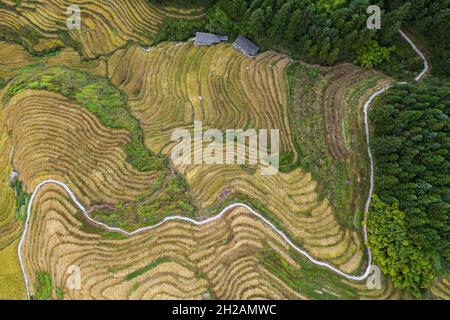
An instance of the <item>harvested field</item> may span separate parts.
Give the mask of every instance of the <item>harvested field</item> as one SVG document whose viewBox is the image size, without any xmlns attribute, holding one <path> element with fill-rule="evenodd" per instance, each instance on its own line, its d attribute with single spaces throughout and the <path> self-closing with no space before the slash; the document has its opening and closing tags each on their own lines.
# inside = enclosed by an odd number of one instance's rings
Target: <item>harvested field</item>
<svg viewBox="0 0 450 320">
<path fill-rule="evenodd" d="M 10 178 L 13 168 L 10 162 L 13 149 L 7 130 L 4 124 L 4 110 L 1 102 L 1 98 L 5 90 L 0 90 L 0 259 L 1 263 L 0 274 L 0 299 L 21 299 L 25 298 L 25 288 L 18 259 L 17 252 L 18 239 L 23 226 L 23 221 L 16 216 L 16 203 L 15 192 L 10 183 Z"/>
<path fill-rule="evenodd" d="M 243 195 L 267 209 L 266 213 L 271 221 L 275 222 L 312 255 L 320 260 L 327 261 L 337 266 L 345 272 L 356 273 L 364 266 L 364 255 L 363 244 L 357 232 L 343 227 L 339 224 L 327 199 L 320 199 L 316 191 L 317 186 L 310 174 L 300 169 L 295 170 L 289 173 L 280 173 L 274 176 L 262 176 L 257 172 L 251 174 L 239 168 L 240 167 L 221 166 L 190 166 L 185 173 L 195 199 L 200 203 L 205 211 L 212 207 L 216 207 L 215 203 L 234 198 L 234 196 Z M 229 192 L 224 200 L 221 195 L 228 190 Z"/>
<path fill-rule="evenodd" d="M 174 144 L 169 138 L 174 128 L 191 129 L 194 120 L 203 122 L 204 129 L 215 128 L 222 130 L 229 128 L 276 128 L 280 130 L 281 152 L 292 155 L 290 172 L 282 173 L 269 177 L 258 175 L 255 169 L 238 166 L 222 166 L 218 165 L 177 167 L 178 171 L 185 176 L 201 216 L 211 215 L 220 203 L 242 195 L 265 208 L 267 214 L 313 255 L 319 259 L 328 261 L 347 272 L 356 272 L 364 267 L 364 254 L 363 245 L 357 230 L 352 225 L 353 216 L 358 210 L 362 211 L 366 195 L 366 184 L 362 176 L 368 163 L 357 158 L 366 157 L 361 124 L 346 128 L 332 123 L 354 123 L 362 120 L 361 104 L 369 94 L 361 89 L 369 83 L 375 87 L 382 83 L 383 77 L 348 65 L 341 66 L 331 70 L 324 69 L 324 79 L 318 83 L 319 89 L 313 92 L 318 98 L 312 97 L 322 121 L 316 129 L 326 132 L 323 143 L 324 152 L 331 155 L 332 160 L 343 158 L 345 165 L 356 172 L 354 193 L 339 195 L 337 189 L 330 194 L 322 193 L 320 182 L 307 171 L 297 168 L 297 149 L 291 138 L 291 124 L 296 126 L 295 119 L 288 119 L 288 109 L 306 107 L 309 102 L 296 92 L 288 92 L 284 74 L 290 59 L 269 51 L 253 59 L 245 57 L 226 44 L 209 47 L 199 47 L 189 43 L 180 44 L 166 43 L 152 48 L 148 51 L 133 47 L 115 52 L 109 60 L 109 75 L 113 83 L 128 95 L 130 108 L 140 122 L 144 132 L 146 144 L 152 151 L 169 154 Z M 343 227 L 335 214 L 335 202 L 327 200 L 340 197 L 349 203 L 339 217 L 347 224 Z M 307 129 L 300 131 L 296 127 L 295 131 L 305 135 L 304 140 L 316 141 Z M 350 150 L 356 143 L 360 143 L 356 152 Z M 344 141 L 345 135 L 351 144 L 347 146 Z M 337 84 L 338 79 L 344 84 L 341 88 Z"/>
<path fill-rule="evenodd" d="M 383 298 L 398 297 L 399 293 L 389 287 L 369 292 L 361 285 L 350 284 L 328 271 L 314 266 L 291 253 L 285 242 L 269 228 L 260 221 L 246 213 L 245 209 L 235 209 L 221 219 L 204 226 L 197 226 L 173 221 L 129 239 L 117 240 L 105 233 L 91 232 L 84 228 L 78 210 L 60 187 L 46 184 L 38 193 L 32 211 L 29 231 L 25 240 L 24 252 L 25 268 L 32 285 L 35 281 L 35 274 L 48 273 L 53 281 L 53 299 L 57 288 L 64 290 L 64 299 L 153 299 L 190 298 L 207 299 L 212 298 L 233 299 L 282 298 L 303 299 L 319 297 L 358 298 L 358 295 Z M 71 265 L 80 268 L 81 290 L 69 290 L 66 285 L 69 275 L 67 271 Z M 287 283 L 294 284 L 299 276 L 307 277 L 309 281 L 299 281 L 304 285 L 311 281 L 310 286 L 291 288 Z M 264 257 L 269 253 L 270 259 L 278 259 L 279 265 L 264 263 Z M 284 274 L 274 273 L 282 265 Z M 312 290 L 317 284 L 321 290 Z"/>
<path fill-rule="evenodd" d="M 66 48 L 61 50 L 55 55 L 50 56 L 40 60 L 41 63 L 48 67 L 59 66 L 65 67 L 82 71 L 97 76 L 102 77 L 106 76 L 107 72 L 107 68 L 106 61 L 101 58 L 96 60 L 92 60 L 82 61 L 82 59 L 78 53 L 72 49 Z"/>
<path fill-rule="evenodd" d="M 128 163 L 122 147 L 131 138 L 125 130 L 114 130 L 105 128 L 94 115 L 80 107 L 61 95 L 44 91 L 28 90 L 13 97 L 6 107 L 6 128 L 12 132 L 12 142 L 15 147 L 13 155 L 13 165 L 19 172 L 26 191 L 31 192 L 38 183 L 48 178 L 52 178 L 67 182 L 82 201 L 87 205 L 91 205 L 95 202 L 115 203 L 126 200 L 133 200 L 139 195 L 146 191 L 149 182 L 160 175 L 156 172 L 139 172 Z"/>
<path fill-rule="evenodd" d="M 7 247 L 0 249 L 0 259 L 1 263 L 0 274 L 0 299 L 17 300 L 23 299 L 26 297 L 25 292 L 25 286 L 22 275 L 18 258 L 17 252 L 18 240 L 16 240 Z"/>
<path fill-rule="evenodd" d="M 141 43 L 150 44 L 160 25 L 166 17 L 170 17 L 182 19 L 189 19 L 198 18 L 203 14 L 202 10 L 177 10 L 173 8 L 164 8 L 152 6 L 147 0 L 101 0 L 93 2 L 88 2 L 81 0 L 55 0 L 23 1 L 19 3 L 15 1 L 4 0 L 0 1 L 0 33 L 4 39 L 18 41 L 33 52 L 40 53 L 66 46 L 74 48 L 81 52 L 84 57 L 92 58 L 109 54 L 118 48 L 125 46 L 129 41 Z M 66 23 L 68 16 L 66 10 L 71 5 L 77 5 L 81 8 L 82 20 L 81 29 L 67 30 Z"/>
<path fill-rule="evenodd" d="M 58 52 L 50 54 L 40 58 L 35 57 L 29 53 L 20 45 L 3 41 L 0 41 L 0 87 L 2 81 L 5 83 L 18 74 L 22 68 L 38 63 L 47 66 L 45 67 L 59 66 L 63 66 L 83 71 L 99 76 L 106 76 L 106 63 L 103 59 L 83 61 L 78 53 L 72 49 L 68 48 L 62 49 Z"/>
<path fill-rule="evenodd" d="M 362 129 L 361 107 L 365 99 L 388 78 L 348 65 L 326 68 L 300 65 L 275 52 L 266 52 L 253 58 L 241 55 L 228 44 L 200 48 L 190 43 L 164 43 L 145 49 L 136 44 L 149 45 L 165 17 L 195 19 L 203 14 L 203 10 L 153 7 L 145 0 L 101 0 L 91 4 L 76 0 L 69 3 L 82 5 L 83 29 L 65 32 L 67 0 L 40 1 L 3 1 L 0 5 L 0 34 L 23 45 L 0 42 L 0 59 L 17 52 L 13 59 L 0 64 L 0 76 L 6 86 L 0 95 L 0 256 L 7 255 L 12 262 L 8 272 L 0 273 L 0 280 L 10 283 L 17 282 L 18 268 L 12 254 L 23 223 L 15 217 L 14 192 L 7 181 L 13 168 L 18 171 L 25 192 L 31 193 L 40 182 L 50 178 L 66 183 L 95 219 L 131 231 L 139 227 L 157 223 L 167 216 L 180 215 L 201 219 L 214 215 L 230 202 L 245 202 L 261 212 L 311 255 L 348 273 L 358 274 L 366 267 L 367 258 L 357 219 L 367 195 L 366 152 Z M 365 284 L 347 281 L 326 269 L 317 267 L 293 251 L 279 235 L 243 208 L 234 209 L 222 218 L 203 226 L 174 221 L 132 237 L 104 231 L 88 223 L 64 191 L 57 186 L 47 185 L 39 191 L 35 200 L 22 254 L 32 295 L 39 295 L 34 285 L 42 279 L 52 279 L 51 298 L 80 299 L 260 299 L 405 298 L 405 293 L 394 289 L 389 279 L 383 279 L 382 290 L 368 290 Z M 234 128 L 280 129 L 282 172 L 272 176 L 261 176 L 258 166 L 236 165 L 168 165 L 156 168 L 131 160 L 129 145 L 146 147 L 163 163 L 175 145 L 170 138 L 175 128 L 193 129 L 193 121 L 202 121 L 204 130 L 211 128 L 222 130 Z M 100 91 L 127 103 L 119 110 L 96 109 L 97 95 Z M 82 290 L 71 290 L 67 287 L 68 267 L 81 267 Z M 16 286 L 17 292 L 7 292 L 0 287 L 0 298 L 17 294 L 24 288 Z M 30 55 L 28 51 L 43 54 L 40 59 Z M 139 148 L 137 154 L 150 156 Z M 61 47 L 59 53 L 48 52 Z"/>
<path fill-rule="evenodd" d="M 281 151 L 296 153 L 291 140 L 287 114 L 287 94 L 283 76 L 284 69 L 290 60 L 284 56 L 271 52 L 267 52 L 252 59 L 240 54 L 228 44 L 224 44 L 208 47 L 200 47 L 188 42 L 180 45 L 168 42 L 157 46 L 148 51 L 136 46 L 115 52 L 109 60 L 109 75 L 113 83 L 124 90 L 129 98 L 129 104 L 134 114 L 139 120 L 144 131 L 147 146 L 154 152 L 162 152 L 168 154 L 173 144 L 170 139 L 173 129 L 178 128 L 191 129 L 194 121 L 202 121 L 204 129 L 213 128 L 221 130 L 232 128 L 280 129 Z"/>
<path fill-rule="evenodd" d="M 14 69 L 18 69 L 25 66 L 30 63 L 37 59 L 30 54 L 20 45 L 6 42 L 0 40 L 0 87 L 2 81 L 6 81 L 5 82 L 15 75 Z"/>
<path fill-rule="evenodd" d="M 13 150 L 13 146 L 9 136 L 8 131 L 4 123 L 4 110 L 1 101 L 1 97 L 4 91 L 3 89 L 0 93 L 0 250 L 1 250 L 11 245 L 18 237 L 22 229 L 23 222 L 16 218 L 15 190 L 10 185 L 10 177 L 13 171 L 13 167 L 11 163 L 11 158 Z"/>
</svg>

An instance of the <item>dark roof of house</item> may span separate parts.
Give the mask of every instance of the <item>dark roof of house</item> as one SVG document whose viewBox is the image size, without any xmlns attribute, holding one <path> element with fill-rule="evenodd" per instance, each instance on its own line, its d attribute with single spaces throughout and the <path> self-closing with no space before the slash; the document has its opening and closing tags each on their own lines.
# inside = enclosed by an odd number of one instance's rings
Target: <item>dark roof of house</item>
<svg viewBox="0 0 450 320">
<path fill-rule="evenodd" d="M 249 55 L 254 55 L 258 53 L 259 49 L 260 48 L 248 39 L 242 36 L 239 36 L 235 41 L 234 43 L 234 47 L 246 54 Z"/>
<path fill-rule="evenodd" d="M 228 41 L 228 36 L 220 36 L 215 34 L 202 32 L 196 32 L 196 35 L 195 44 L 200 45 L 210 45 L 226 41 Z"/>
</svg>

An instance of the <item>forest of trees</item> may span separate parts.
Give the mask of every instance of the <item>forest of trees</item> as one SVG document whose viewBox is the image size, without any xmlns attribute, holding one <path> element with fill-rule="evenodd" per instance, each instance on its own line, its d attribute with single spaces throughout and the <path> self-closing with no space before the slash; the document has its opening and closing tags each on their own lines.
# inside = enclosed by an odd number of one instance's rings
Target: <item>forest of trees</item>
<svg viewBox="0 0 450 320">
<path fill-rule="evenodd" d="M 440 76 L 445 76 L 448 78 L 450 74 L 450 0 L 413 0 L 409 6 L 408 11 L 408 18 L 404 24 L 406 28 L 410 29 L 421 35 L 421 40 L 423 40 L 433 67 L 433 74 Z"/>
<path fill-rule="evenodd" d="M 450 272 L 450 118 L 450 83 L 437 85 L 427 83 L 417 84 L 399 85 L 387 91 L 372 107 L 370 114 L 372 129 L 372 146 L 376 162 L 375 191 L 377 195 L 374 199 L 368 220 L 369 240 L 376 262 L 385 274 L 389 274 L 398 287 L 411 289 L 419 295 L 424 289 L 430 287 L 435 276 Z"/>
<path fill-rule="evenodd" d="M 448 31 L 450 22 L 450 0 L 411 0 L 407 1 L 385 0 L 380 1 L 362 0 L 252 0 L 190 0 L 191 4 L 205 5 L 209 8 L 201 26 L 194 23 L 188 33 L 201 29 L 217 33 L 224 33 L 234 36 L 242 34 L 257 42 L 263 49 L 275 49 L 311 63 L 332 64 L 342 61 L 359 62 L 368 67 L 372 67 L 374 63 L 364 64 L 364 60 L 379 63 L 390 55 L 387 51 L 395 45 L 394 38 L 398 28 L 402 26 L 419 31 L 436 46 L 440 62 L 439 68 L 450 74 L 449 66 L 450 52 L 450 35 Z M 382 10 L 382 25 L 380 30 L 370 30 L 365 26 L 368 17 L 367 6 L 377 4 Z M 170 21 L 171 25 L 159 39 L 181 40 L 180 35 L 185 34 L 190 27 L 177 21 Z M 172 2 L 176 0 L 148 0 L 155 2 Z M 182 33 L 177 29 L 183 29 Z"/>
</svg>

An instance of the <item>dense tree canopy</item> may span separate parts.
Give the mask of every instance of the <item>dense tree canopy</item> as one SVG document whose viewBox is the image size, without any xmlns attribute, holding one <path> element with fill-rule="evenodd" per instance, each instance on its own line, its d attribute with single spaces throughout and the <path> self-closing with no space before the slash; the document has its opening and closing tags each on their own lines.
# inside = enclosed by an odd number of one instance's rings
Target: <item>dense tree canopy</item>
<svg viewBox="0 0 450 320">
<path fill-rule="evenodd" d="M 374 202 L 373 210 L 369 217 L 370 244 L 375 247 L 374 253 L 377 260 L 389 270 L 417 268 L 413 260 L 398 259 L 399 249 L 412 251 L 421 266 L 432 264 L 432 275 L 448 272 L 450 265 L 450 121 L 450 87 L 449 83 L 437 86 L 429 83 L 401 85 L 393 88 L 383 95 L 372 108 L 370 117 L 373 128 L 372 146 L 376 161 L 375 193 L 382 199 Z M 417 289 L 429 286 L 430 282 L 425 273 L 415 276 L 413 285 L 395 272 L 390 273 L 396 282 Z M 402 240 L 408 248 L 391 249 L 386 243 L 392 243 L 392 234 L 397 228 L 402 228 Z"/>
<path fill-rule="evenodd" d="M 211 32 L 219 32 L 228 31 L 235 35 L 240 34 L 248 36 L 256 41 L 264 48 L 273 48 L 291 53 L 295 57 L 302 58 L 312 62 L 331 64 L 339 60 L 351 58 L 355 45 L 371 39 L 376 35 L 376 31 L 366 29 L 367 11 L 369 0 L 348 1 L 340 1 L 335 4 L 323 1 L 297 0 L 255 0 L 251 1 L 245 0 L 218 0 L 214 8 L 210 10 L 208 20 L 214 22 L 207 25 Z"/>
<path fill-rule="evenodd" d="M 448 32 L 450 20 L 450 0 L 411 0 L 407 1 L 383 0 L 374 2 L 369 0 L 234 0 L 188 0 L 185 5 L 200 5 L 209 9 L 203 23 L 204 29 L 212 32 L 229 34 L 233 36 L 241 34 L 251 38 L 265 49 L 274 49 L 288 53 L 294 57 L 310 62 L 325 64 L 333 64 L 340 61 L 354 61 L 368 67 L 381 62 L 389 56 L 389 49 L 395 44 L 394 37 L 399 27 L 419 31 L 436 50 L 438 69 L 450 75 L 450 33 Z M 368 15 L 367 6 L 377 4 L 382 10 L 382 25 L 380 30 L 369 30 L 366 25 Z M 186 25 L 174 25 L 185 29 L 181 32 L 172 28 L 177 40 L 180 34 L 186 33 Z M 178 0 L 148 0 L 154 2 L 166 4 L 178 3 Z M 170 38 L 170 32 L 163 37 Z"/>
<path fill-rule="evenodd" d="M 431 286 L 433 282 L 433 257 L 431 253 L 424 250 L 410 240 L 408 224 L 406 214 L 398 208 L 398 202 L 388 205 L 382 201 L 375 195 L 372 201 L 372 208 L 368 222 L 368 226 L 370 233 L 369 244 L 377 264 L 385 274 L 390 275 L 395 286 L 401 288 L 406 288 L 411 289 L 416 295 L 420 295 L 421 291 L 426 288 Z"/>
<path fill-rule="evenodd" d="M 450 0 L 410 0 L 404 2 L 408 3 L 407 12 L 402 20 L 402 24 L 405 28 L 416 31 L 416 33 L 421 35 L 421 41 L 423 41 L 430 59 L 433 66 L 433 74 L 450 76 Z M 392 9 L 398 8 L 400 3 L 404 1 L 386 1 Z"/>
</svg>

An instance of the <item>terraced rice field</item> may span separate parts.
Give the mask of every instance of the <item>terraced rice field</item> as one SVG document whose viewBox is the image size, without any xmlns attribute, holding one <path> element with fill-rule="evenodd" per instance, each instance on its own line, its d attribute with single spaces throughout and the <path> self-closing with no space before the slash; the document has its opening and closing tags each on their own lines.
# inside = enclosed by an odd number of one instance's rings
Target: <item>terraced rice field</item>
<svg viewBox="0 0 450 320">
<path fill-rule="evenodd" d="M 280 128 L 281 151 L 292 154 L 295 163 L 297 150 L 291 138 L 291 131 L 288 116 L 288 95 L 284 75 L 285 69 L 290 60 L 284 56 L 269 52 L 252 59 L 245 57 L 226 44 L 210 47 L 197 47 L 190 43 L 180 45 L 169 43 L 152 48 L 149 52 L 136 47 L 118 51 L 109 59 L 109 75 L 113 83 L 123 89 L 128 96 L 132 112 L 139 120 L 144 131 L 147 146 L 155 152 L 169 153 L 174 144 L 170 139 L 171 130 L 179 127 L 190 129 L 194 120 L 203 122 L 204 128 Z M 318 193 L 318 181 L 313 178 L 310 173 L 299 168 L 271 177 L 260 176 L 254 168 L 244 168 L 237 166 L 185 166 L 176 168 L 186 177 L 196 204 L 205 215 L 211 214 L 211 208 L 222 201 L 241 194 L 259 203 L 266 209 L 282 228 L 287 230 L 296 240 L 317 258 L 328 261 L 348 272 L 356 272 L 364 266 L 363 244 L 357 231 L 341 225 L 329 201 Z M 357 109 L 367 93 L 355 92 L 344 88 L 324 92 L 323 108 L 326 112 L 325 123 L 342 122 L 345 112 L 351 109 L 354 115 L 360 116 L 361 109 Z M 362 83 L 367 75 L 364 71 L 354 67 L 337 68 L 327 76 L 332 79 L 341 78 L 348 87 Z M 330 126 L 326 131 L 328 139 L 325 143 L 335 150 L 336 157 L 345 146 L 342 139 L 338 141 L 337 136 L 343 136 L 342 127 L 334 128 Z M 298 99 L 299 108 L 305 107 L 310 101 Z M 331 102 L 341 96 L 345 97 L 348 101 Z M 323 96 L 318 89 L 313 98 Z M 347 216 L 353 217 L 353 212 L 345 212 Z"/>
<path fill-rule="evenodd" d="M 286 243 L 269 228 L 260 221 L 247 214 L 244 209 L 235 209 L 221 219 L 201 227 L 179 222 L 169 222 L 155 229 L 128 239 L 116 240 L 110 235 L 83 228 L 84 222 L 79 220 L 78 210 L 61 187 L 46 184 L 39 192 L 31 217 L 29 234 L 25 241 L 25 253 L 26 269 L 32 283 L 37 272 L 46 272 L 52 276 L 54 288 L 63 288 L 70 275 L 66 272 L 72 264 L 80 267 L 82 290 L 64 290 L 64 299 L 156 299 L 181 298 L 185 299 L 234 298 L 248 299 L 265 298 L 341 298 L 369 297 L 397 298 L 402 294 L 388 284 L 381 290 L 369 291 L 365 286 L 347 282 L 292 255 Z M 282 270 L 271 270 L 266 257 L 269 252 L 269 259 L 278 259 L 282 266 Z M 301 283 L 297 288 L 288 285 L 282 279 L 291 284 Z M 316 276 L 305 281 L 299 280 L 312 275 Z M 301 287 L 308 283 L 310 287 Z M 318 283 L 322 286 L 314 289 Z"/>
<path fill-rule="evenodd" d="M 118 48 L 125 46 L 129 41 L 147 44 L 151 43 L 154 36 L 165 18 L 170 17 L 190 19 L 198 18 L 203 14 L 202 10 L 178 10 L 174 8 L 166 8 L 153 6 L 147 0 L 102 0 L 91 2 L 80 0 L 53 0 L 23 1 L 1 0 L 0 5 L 0 33 L 4 39 L 18 41 L 33 52 L 40 53 L 66 46 L 75 47 L 84 57 L 93 58 L 111 53 Z M 80 5 L 83 23 L 81 29 L 67 30 L 66 23 L 68 16 L 66 9 L 72 5 Z"/>
<path fill-rule="evenodd" d="M 114 84 L 123 89 L 129 98 L 129 106 L 140 122 L 145 134 L 147 146 L 153 151 L 168 154 L 173 144 L 170 139 L 173 128 L 192 128 L 194 120 L 203 122 L 203 127 L 222 130 L 232 128 L 280 129 L 281 151 L 295 152 L 290 136 L 287 114 L 287 94 L 283 78 L 283 70 L 290 60 L 285 56 L 270 52 L 259 55 L 254 60 L 238 53 L 228 44 L 205 47 L 194 46 L 191 42 L 179 44 L 169 42 L 153 47 L 148 51 L 136 46 L 115 52 L 108 61 L 109 76 Z"/>
<path fill-rule="evenodd" d="M 91 73 L 92 74 L 100 76 L 105 76 L 107 71 L 106 68 L 106 62 L 102 59 L 83 61 L 79 54 L 71 48 L 65 48 L 54 54 L 50 54 L 42 58 L 37 58 L 29 53 L 21 46 L 17 44 L 3 41 L 0 41 L 0 56 L 2 59 L 0 65 L 0 83 L 10 80 L 17 75 L 21 68 L 34 63 L 41 63 L 48 67 L 55 66 L 64 66 Z"/>
<path fill-rule="evenodd" d="M 86 290 L 65 293 L 66 298 L 291 298 L 379 296 L 398 297 L 400 293 L 391 289 L 388 279 L 381 291 L 364 293 L 364 285 L 352 284 L 306 262 L 296 254 L 269 228 L 239 208 L 210 226 L 195 227 L 181 222 L 171 222 L 153 231 L 128 239 L 96 229 L 85 222 L 65 193 L 57 187 L 45 187 L 39 193 L 39 199 L 34 206 L 30 228 L 23 251 L 27 261 L 26 272 L 32 284 L 37 273 L 46 272 L 53 278 L 55 288 L 63 288 L 68 275 L 63 269 L 77 262 L 89 278 Z M 146 146 L 153 151 L 168 155 L 173 145 L 170 139 L 171 129 L 179 127 L 192 128 L 192 120 L 202 120 L 205 128 L 280 128 L 282 151 L 293 155 L 292 164 L 296 162 L 297 147 L 292 140 L 291 124 L 288 116 L 289 99 L 285 75 L 289 58 L 270 52 L 251 59 L 244 57 L 225 44 L 208 48 L 198 48 L 189 43 L 181 45 L 165 43 L 147 52 L 136 46 L 115 52 L 108 60 L 81 62 L 77 53 L 69 49 L 42 59 L 40 63 L 48 67 L 62 65 L 100 76 L 109 76 L 114 84 L 127 93 L 129 106 L 143 129 Z M 139 172 L 128 163 L 122 147 L 129 139 L 128 132 L 105 128 L 94 115 L 60 94 L 41 90 L 26 90 L 4 101 L 5 131 L 10 132 L 10 141 L 15 148 L 11 158 L 12 166 L 18 170 L 26 192 L 31 192 L 39 182 L 51 178 L 67 183 L 84 205 L 88 208 L 100 203 L 113 204 L 134 200 L 148 189 L 149 182 L 158 178 L 157 173 Z M 311 173 L 300 167 L 272 176 L 261 176 L 257 167 L 217 166 L 180 166 L 173 168 L 185 177 L 200 218 L 216 213 L 226 203 L 243 198 L 259 208 L 294 240 L 314 257 L 332 264 L 349 273 L 359 273 L 366 265 L 364 246 L 357 229 L 347 227 L 340 222 L 330 201 L 319 193 L 318 182 Z M 324 289 L 298 288 L 292 285 L 302 267 L 299 261 L 321 275 L 316 285 Z M 48 246 L 59 244 L 56 249 L 37 249 L 32 244 L 48 240 Z M 291 264 L 287 277 L 279 267 L 285 261 Z M 131 246 L 137 251 L 129 252 L 130 259 L 118 258 Z M 355 109 L 363 98 L 358 97 L 351 100 Z M 51 219 L 50 227 L 39 227 L 40 223 L 47 224 L 47 218 Z M 45 250 L 50 256 L 37 259 L 44 253 L 38 250 Z M 279 256 L 279 260 L 272 261 L 270 257 Z M 189 67 L 180 68 L 182 62 Z"/>
<path fill-rule="evenodd" d="M 7 128 L 3 125 L 4 121 L 4 110 L 0 101 L 0 250 L 1 250 L 11 245 L 18 237 L 21 231 L 22 225 L 22 221 L 16 218 L 15 201 L 16 203 L 14 190 L 10 185 L 10 176 L 13 170 L 11 162 L 13 147 L 9 138 Z M 2 91 L 0 91 L 0 98 L 2 94 Z"/>
<path fill-rule="evenodd" d="M 15 75 L 14 69 L 18 69 L 34 61 L 35 59 L 32 55 L 27 52 L 23 47 L 17 44 L 7 43 L 9 42 L 0 41 L 0 57 L 2 57 L 0 65 L 0 84 L 5 81 L 9 79 Z"/>
<path fill-rule="evenodd" d="M 17 170 L 25 192 L 30 193 L 45 179 L 54 179 L 66 183 L 93 217 L 113 225 L 136 218 L 136 213 L 149 203 L 147 217 L 132 227 L 156 223 L 160 216 L 151 201 L 175 202 L 163 191 L 174 177 L 186 179 L 186 189 L 178 190 L 187 202 L 168 213 L 189 215 L 199 220 L 216 214 L 229 203 L 238 201 L 247 203 L 263 214 L 296 243 L 315 258 L 328 263 L 347 273 L 360 274 L 367 264 L 367 255 L 361 233 L 361 214 L 367 194 L 367 166 L 361 107 L 368 96 L 389 80 L 384 76 L 349 65 L 327 68 L 307 66 L 270 51 L 249 59 L 226 44 L 198 48 L 192 42 L 178 43 L 166 42 L 147 48 L 165 17 L 193 19 L 203 14 L 202 10 L 153 7 L 145 0 L 128 1 L 124 0 L 86 2 L 75 0 L 69 4 L 82 4 L 83 26 L 81 30 L 65 31 L 67 0 L 17 1 L 2 0 L 0 4 L 0 33 L 8 42 L 0 42 L 0 177 L 0 258 L 8 257 L 8 268 L 0 271 L 0 283 L 16 283 L 20 276 L 15 250 L 24 222 L 16 217 L 15 194 L 9 183 L 10 172 Z M 350 282 L 328 270 L 314 265 L 294 251 L 277 233 L 243 208 L 235 208 L 220 219 L 202 226 L 174 220 L 132 237 L 106 231 L 89 223 L 62 188 L 46 184 L 38 193 L 33 204 L 29 226 L 21 253 L 32 296 L 37 294 L 35 285 L 43 274 L 52 280 L 51 298 L 78 299 L 171 299 L 257 299 L 409 298 L 408 294 L 394 289 L 388 278 L 383 278 L 381 290 L 368 290 L 364 282 Z M 132 130 L 108 127 L 102 120 L 67 92 L 75 88 L 40 83 L 51 76 L 45 73 L 22 86 L 17 84 L 21 69 L 72 71 L 71 76 L 89 75 L 106 81 L 125 95 L 127 104 L 148 149 L 157 156 L 168 157 L 175 144 L 170 137 L 176 127 L 192 130 L 194 121 L 202 121 L 204 130 L 211 128 L 222 130 L 233 128 L 279 129 L 282 159 L 281 172 L 273 176 L 262 176 L 257 165 L 183 165 L 170 163 L 164 170 L 138 170 L 131 162 L 124 146 L 132 140 Z M 82 290 L 68 290 L 69 266 L 80 266 Z M 23 284 L 13 293 L 0 286 L 0 297 L 22 297 Z M 435 287 L 439 296 L 447 284 L 444 280 Z M 61 46 L 60 52 L 47 53 Z M 45 54 L 39 58 L 29 52 Z"/>
<path fill-rule="evenodd" d="M 356 231 L 341 227 L 327 199 L 320 199 L 316 191 L 317 185 L 310 174 L 298 169 L 288 174 L 280 173 L 275 176 L 263 176 L 257 173 L 249 174 L 243 170 L 230 168 L 225 165 L 217 168 L 191 167 L 186 174 L 188 182 L 192 185 L 193 193 L 198 200 L 204 207 L 213 206 L 215 202 L 223 200 L 222 194 L 228 192 L 228 198 L 241 194 L 263 205 L 270 212 L 272 220 L 274 220 L 311 254 L 321 260 L 329 261 L 347 273 L 357 272 L 362 267 L 364 254 L 363 245 Z"/>
<path fill-rule="evenodd" d="M 105 128 L 94 115 L 80 107 L 61 95 L 49 92 L 34 90 L 28 90 L 13 97 L 6 106 L 6 129 L 12 132 L 11 140 L 15 147 L 13 157 L 13 164 L 20 174 L 25 189 L 29 194 L 38 183 L 46 179 L 51 178 L 67 182 L 86 205 L 92 205 L 94 201 L 100 202 L 113 203 L 125 200 L 132 200 L 138 195 L 145 191 L 150 181 L 156 178 L 159 174 L 155 172 L 139 172 L 128 163 L 122 147 L 130 138 L 126 131 L 113 130 Z"/>
<path fill-rule="evenodd" d="M 8 133 L 4 124 L 4 111 L 2 103 L 0 101 L 0 257 L 1 264 L 0 273 L 0 299 L 23 299 L 25 296 L 25 288 L 21 272 L 17 254 L 17 247 L 23 224 L 23 220 L 17 218 L 16 213 L 16 202 L 15 191 L 10 185 L 10 176 L 13 169 L 11 162 L 13 147 L 8 136 Z M 3 94 L 4 90 L 0 90 L 0 100 Z"/>
</svg>

